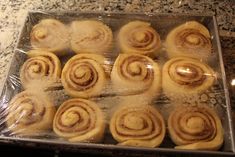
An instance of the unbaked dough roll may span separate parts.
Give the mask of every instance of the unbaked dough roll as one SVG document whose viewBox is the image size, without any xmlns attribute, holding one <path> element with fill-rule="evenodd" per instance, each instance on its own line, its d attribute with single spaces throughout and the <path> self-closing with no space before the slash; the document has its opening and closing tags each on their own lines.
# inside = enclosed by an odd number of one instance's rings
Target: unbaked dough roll
<svg viewBox="0 0 235 157">
<path fill-rule="evenodd" d="M 88 100 L 78 98 L 74 98 L 66 101 L 60 106 L 56 113 L 53 123 L 53 129 L 55 133 L 59 136 L 64 138 L 72 142 L 99 142 L 102 140 L 105 128 L 104 117 L 104 115 L 101 110 L 96 103 Z"/>
<path fill-rule="evenodd" d="M 120 145 L 134 146 L 145 147 L 158 147 L 162 142 L 164 138 L 166 130 L 165 124 L 164 120 L 162 116 L 158 111 L 158 110 L 153 107 L 149 105 L 134 105 L 126 106 L 122 105 L 125 107 L 122 107 L 115 112 L 111 119 L 110 124 L 110 130 L 112 134 L 113 137 L 118 141 Z"/>
<path fill-rule="evenodd" d="M 57 56 L 52 53 L 47 51 L 36 50 L 32 50 L 27 53 L 27 54 L 29 58 L 25 61 L 20 70 L 20 78 L 22 86 L 26 89 L 31 87 L 38 83 L 42 85 L 43 84 L 46 86 L 50 86 L 52 82 L 56 82 L 59 80 L 61 73 L 61 65 L 60 61 Z"/>
<path fill-rule="evenodd" d="M 161 46 L 161 42 L 159 34 L 152 28 L 150 23 L 141 21 L 131 21 L 122 27 L 118 35 L 118 40 L 120 48 L 123 53 L 129 53 L 147 55 L 152 57 L 158 53 Z"/>
<path fill-rule="evenodd" d="M 161 75 L 159 65 L 150 58 L 146 56 L 142 55 L 134 54 L 120 54 L 117 58 L 113 66 L 111 74 L 111 80 L 113 85 L 114 91 L 121 95 L 129 95 L 145 93 L 156 95 L 158 95 L 160 91 L 161 85 Z"/>
<path fill-rule="evenodd" d="M 7 109 L 8 114 L 6 118 L 6 124 L 9 130 L 14 134 L 24 136 L 28 136 L 39 135 L 46 132 L 46 131 L 51 129 L 52 127 L 53 118 L 55 113 L 55 108 L 48 98 L 42 94 L 38 92 L 37 93 L 33 91 L 29 90 L 27 90 L 20 93 L 13 97 L 13 99 L 11 100 Z"/>
<path fill-rule="evenodd" d="M 97 96 L 99 96 L 104 88 L 105 84 L 106 86 L 107 78 L 105 68 L 106 61 L 104 57 L 100 55 L 92 54 L 77 54 L 67 61 L 62 71 L 62 75 L 61 80 L 65 90 L 68 94 L 74 97 L 78 97 L 87 98 Z"/>
<path fill-rule="evenodd" d="M 57 55 L 64 55 L 68 52 L 66 52 L 69 46 L 69 34 L 68 30 L 64 24 L 57 20 L 53 19 L 44 19 L 34 26 L 31 32 L 30 37 L 31 44 L 34 49 L 39 49 L 53 52 L 54 53 Z"/>
<path fill-rule="evenodd" d="M 162 82 L 162 86 L 164 93 L 170 97 L 172 97 L 177 96 L 175 97 L 181 96 L 185 97 L 199 94 L 205 91 L 213 85 L 215 78 L 215 72 L 207 65 L 199 61 L 199 60 L 187 57 L 178 57 L 170 60 L 165 63 L 163 67 L 162 76 L 163 74 Z"/>
<path fill-rule="evenodd" d="M 222 146 L 224 137 L 223 132 L 222 124 L 220 119 L 214 110 L 214 109 L 207 107 L 205 103 L 204 105 L 192 106 L 184 106 L 176 108 L 170 115 L 168 121 L 168 127 L 170 135 L 170 136 L 173 141 L 177 146 L 174 148 L 179 149 L 184 149 L 207 150 L 217 150 Z"/>
<path fill-rule="evenodd" d="M 73 21 L 70 28 L 71 30 L 71 38 L 70 45 L 72 50 L 76 53 L 81 53 L 81 52 L 85 53 L 89 53 L 104 54 L 109 53 L 109 51 L 112 47 L 113 37 L 111 29 L 106 25 L 100 21 L 92 20 L 83 20 L 81 21 Z"/>
<path fill-rule="evenodd" d="M 166 46 L 168 55 L 170 58 L 175 57 L 182 57 L 180 56 L 190 57 L 194 58 L 201 59 L 206 62 L 211 55 L 212 53 L 212 46 L 210 38 L 210 34 L 207 28 L 201 24 L 195 21 L 189 21 L 175 28 L 167 35 L 166 42 Z"/>
</svg>

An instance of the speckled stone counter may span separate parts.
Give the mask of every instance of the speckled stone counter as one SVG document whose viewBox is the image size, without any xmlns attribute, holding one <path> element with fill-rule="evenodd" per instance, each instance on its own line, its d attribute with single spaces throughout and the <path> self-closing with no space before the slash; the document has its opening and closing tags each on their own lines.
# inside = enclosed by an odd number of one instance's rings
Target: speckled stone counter
<svg viewBox="0 0 235 157">
<path fill-rule="evenodd" d="M 6 75 L 6 70 L 12 57 L 19 33 L 28 10 L 53 11 L 79 11 L 120 12 L 138 12 L 150 14 L 159 13 L 187 13 L 215 15 L 217 19 L 222 47 L 224 61 L 225 65 L 227 80 L 229 88 L 232 105 L 235 108 L 235 0 L 79 0 L 9 0 L 0 0 L 0 86 Z M 235 109 L 234 110 L 234 116 L 235 114 Z"/>
</svg>

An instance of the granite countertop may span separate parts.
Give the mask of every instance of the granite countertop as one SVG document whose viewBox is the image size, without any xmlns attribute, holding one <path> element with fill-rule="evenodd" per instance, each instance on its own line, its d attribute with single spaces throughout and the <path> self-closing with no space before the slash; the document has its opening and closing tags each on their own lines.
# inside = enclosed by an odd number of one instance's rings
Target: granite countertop
<svg viewBox="0 0 235 157">
<path fill-rule="evenodd" d="M 106 12 L 110 11 L 115 12 L 129 12 L 162 13 L 186 13 L 207 14 L 211 14 L 215 15 L 218 23 L 221 42 L 228 86 L 229 88 L 233 110 L 234 120 L 235 121 L 235 58 L 235 0 L 33 0 L 0 0 L 0 86 L 3 81 L 2 81 L 6 75 L 6 70 L 9 62 L 12 57 L 14 47 L 15 47 L 20 30 L 28 10 L 53 11 L 102 11 Z"/>
</svg>

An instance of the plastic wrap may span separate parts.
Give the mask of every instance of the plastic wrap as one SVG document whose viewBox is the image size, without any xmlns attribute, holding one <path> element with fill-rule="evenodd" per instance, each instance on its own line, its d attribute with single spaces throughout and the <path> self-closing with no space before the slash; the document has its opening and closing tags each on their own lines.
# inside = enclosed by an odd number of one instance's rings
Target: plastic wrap
<svg viewBox="0 0 235 157">
<path fill-rule="evenodd" d="M 33 142 L 40 140 L 42 142 L 72 145 L 75 146 L 84 143 L 96 147 L 93 143 L 101 144 L 104 149 L 111 144 L 112 148 L 123 148 L 129 146 L 130 150 L 135 146 L 141 150 L 147 147 L 154 147 L 150 150 L 159 150 L 172 151 L 178 142 L 173 143 L 168 130 L 170 122 L 168 118 L 175 108 L 183 107 L 185 108 L 206 106 L 212 110 L 209 120 L 204 118 L 209 115 L 199 116 L 200 112 L 192 116 L 197 118 L 192 120 L 186 118 L 188 129 L 196 129 L 196 131 L 189 131 L 190 137 L 194 139 L 200 129 L 210 133 L 210 129 L 214 127 L 218 132 L 221 128 L 217 128 L 222 120 L 222 131 L 218 146 L 206 147 L 205 150 L 217 150 L 223 152 L 229 152 L 234 151 L 234 144 L 229 102 L 220 47 L 215 19 L 210 16 L 198 16 L 163 14 L 154 15 L 106 13 L 79 13 L 65 12 L 61 13 L 29 12 L 17 44 L 14 55 L 8 70 L 8 75 L 1 90 L 1 111 L 0 115 L 1 133 L 0 138 L 13 140 L 18 138 L 24 141 Z M 203 149 L 203 147 L 184 147 L 183 149 Z M 215 114 L 218 119 L 215 123 L 211 122 Z M 212 140 L 199 136 L 205 141 Z M 215 135 L 209 134 L 213 141 Z"/>
</svg>

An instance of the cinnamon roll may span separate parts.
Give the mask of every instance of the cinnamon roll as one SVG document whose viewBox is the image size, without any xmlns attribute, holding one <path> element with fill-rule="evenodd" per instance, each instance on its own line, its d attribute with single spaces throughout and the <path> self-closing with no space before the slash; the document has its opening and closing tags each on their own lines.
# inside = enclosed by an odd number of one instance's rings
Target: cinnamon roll
<svg viewBox="0 0 235 157">
<path fill-rule="evenodd" d="M 64 138 L 71 142 L 98 142 L 102 140 L 105 128 L 104 117 L 103 113 L 96 103 L 88 100 L 78 98 L 74 98 L 66 101 L 60 106 L 56 113 L 53 123 L 53 129 L 55 133 L 59 136 Z"/>
<path fill-rule="evenodd" d="M 199 61 L 199 60 L 187 57 L 178 57 L 170 60 L 164 64 L 163 68 L 163 72 L 162 87 L 165 94 L 170 97 L 175 97 L 173 96 L 181 97 L 194 96 L 203 92 L 212 86 L 214 82 L 215 78 L 215 72 L 207 65 Z"/>
<path fill-rule="evenodd" d="M 167 35 L 166 42 L 166 46 L 168 55 L 170 58 L 175 57 L 182 57 L 180 56 L 190 57 L 194 58 L 201 59 L 206 62 L 211 55 L 212 53 L 212 45 L 210 39 L 210 34 L 207 28 L 201 24 L 195 21 L 189 21 L 175 28 Z"/>
<path fill-rule="evenodd" d="M 29 136 L 38 135 L 52 128 L 53 117 L 54 117 L 55 112 L 55 108 L 53 105 L 46 96 L 38 92 L 37 93 L 33 91 L 27 90 L 18 94 L 11 100 L 7 109 L 8 114 L 6 117 L 6 124 L 9 130 L 14 134 L 24 136 Z"/>
<path fill-rule="evenodd" d="M 30 37 L 31 44 L 34 49 L 38 49 L 43 50 L 50 51 L 56 54 L 57 55 L 65 55 L 67 50 L 69 46 L 69 34 L 68 30 L 64 24 L 57 20 L 53 19 L 44 19 L 34 26 L 31 32 Z"/>
<path fill-rule="evenodd" d="M 77 54 L 68 61 L 65 65 L 62 71 L 62 75 L 61 80 L 65 90 L 68 94 L 74 97 L 78 97 L 87 98 L 97 96 L 99 96 L 104 88 L 105 85 L 107 81 L 107 79 L 104 65 L 106 61 L 104 57 L 100 55 L 92 54 Z"/>
<path fill-rule="evenodd" d="M 22 86 L 26 89 L 27 88 L 36 83 L 45 83 L 45 84 L 50 81 L 51 83 L 55 82 L 60 78 L 61 70 L 61 65 L 60 61 L 57 56 L 52 53 L 47 51 L 36 50 L 32 50 L 27 53 L 27 54 L 29 58 L 25 62 L 22 66 L 20 72 L 20 78 Z"/>
<path fill-rule="evenodd" d="M 158 110 L 153 107 L 149 105 L 135 105 L 131 106 L 126 106 L 121 108 L 115 112 L 111 119 L 110 124 L 110 129 L 111 133 L 114 138 L 114 139 L 118 141 L 120 145 L 134 146 L 147 147 L 158 147 L 162 142 L 164 138 L 166 130 L 164 120 L 162 116 L 158 111 Z"/>
<path fill-rule="evenodd" d="M 157 95 L 159 94 L 161 86 L 161 76 L 160 69 L 157 63 L 155 62 L 150 58 L 146 56 L 135 54 L 120 54 L 117 58 L 113 66 L 111 73 L 111 79 L 113 86 L 113 88 L 117 94 L 124 95 L 129 95 L 145 93 Z"/>
<path fill-rule="evenodd" d="M 111 29 L 106 25 L 103 23 L 99 21 L 91 20 L 85 20 L 81 21 L 73 21 L 71 25 L 71 39 L 70 44 L 71 48 L 75 53 L 79 53 L 81 52 L 86 53 L 90 53 L 103 54 L 108 53 L 112 46 L 113 37 Z"/>
<path fill-rule="evenodd" d="M 158 53 L 161 46 L 161 42 L 159 34 L 152 28 L 150 23 L 141 21 L 132 21 L 122 27 L 118 35 L 118 40 L 120 48 L 123 53 L 129 53 L 145 55 L 152 56 L 156 55 Z"/>
<path fill-rule="evenodd" d="M 173 141 L 177 146 L 174 148 L 179 149 L 185 149 L 208 150 L 217 150 L 222 146 L 223 142 L 223 130 L 222 126 L 221 121 L 216 113 L 213 109 L 208 107 L 207 107 L 205 103 L 204 105 L 181 107 L 176 108 L 170 115 L 168 121 L 168 127 L 170 135 L 170 136 Z"/>
</svg>

